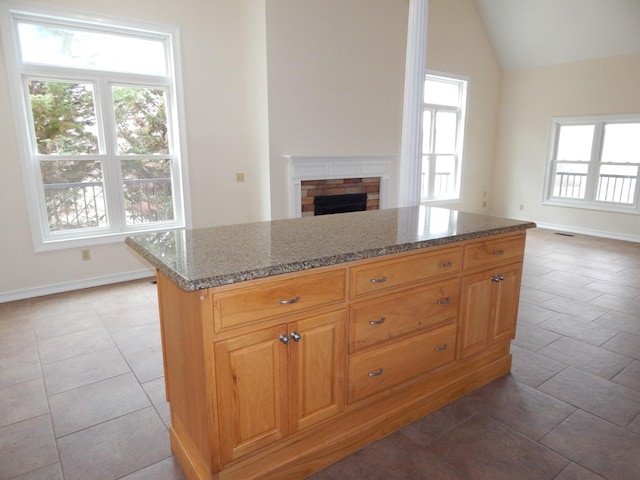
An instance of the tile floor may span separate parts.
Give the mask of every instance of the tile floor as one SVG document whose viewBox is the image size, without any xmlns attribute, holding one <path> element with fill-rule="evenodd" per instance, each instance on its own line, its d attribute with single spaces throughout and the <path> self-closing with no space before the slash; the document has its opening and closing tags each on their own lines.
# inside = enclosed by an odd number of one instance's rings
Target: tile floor
<svg viewBox="0 0 640 480">
<path fill-rule="evenodd" d="M 394 433 L 314 475 L 313 480 L 398 479 L 536 479 L 640 479 L 640 244 L 582 236 L 565 236 L 537 228 L 528 235 L 517 336 L 513 343 L 514 362 L 512 373 Z M 169 419 L 168 405 L 164 400 L 162 364 L 154 285 L 145 280 L 4 304 L 0 304 L 0 479 L 41 480 L 170 480 L 185 479 L 170 452 L 166 425 Z"/>
</svg>

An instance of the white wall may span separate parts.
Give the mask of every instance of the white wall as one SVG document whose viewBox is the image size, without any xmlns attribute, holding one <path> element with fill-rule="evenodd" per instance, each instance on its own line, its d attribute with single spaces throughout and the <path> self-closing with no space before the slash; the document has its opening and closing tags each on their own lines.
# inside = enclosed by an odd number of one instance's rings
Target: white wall
<svg viewBox="0 0 640 480">
<path fill-rule="evenodd" d="M 548 150 L 551 118 L 555 116 L 570 116 L 621 113 L 636 113 L 640 111 L 640 90 L 637 85 L 640 74 L 640 55 L 629 55 L 553 66 L 504 72 L 496 160 L 492 214 L 533 220 L 544 226 L 555 226 L 567 230 L 640 241 L 640 216 L 580 209 L 542 205 L 544 179 Z"/>
<path fill-rule="evenodd" d="M 79 0 L 34 0 L 34 3 L 76 9 L 92 13 L 178 26 L 181 33 L 187 144 L 193 227 L 244 222 L 266 218 L 264 205 L 268 203 L 268 181 L 262 173 L 268 169 L 266 154 L 260 161 L 258 144 L 265 144 L 266 118 L 266 91 L 260 91 L 260 86 L 265 86 L 264 49 L 258 48 L 260 32 L 252 28 L 252 22 L 264 15 L 259 6 L 236 0 L 192 0 L 188 6 L 181 2 L 159 2 L 155 0 L 113 0 L 106 2 Z M 122 243 L 91 247 L 91 261 L 83 262 L 78 248 L 34 254 L 29 226 L 3 52 L 0 52 L 0 301 L 46 293 L 142 275 L 151 268 Z M 246 183 L 237 183 L 234 177 L 237 172 L 246 172 Z M 262 75 L 262 82 L 255 82 L 256 75 Z M 230 200 L 235 203 L 236 208 L 229 208 Z M 245 75 L 249 63 L 253 69 Z M 257 100 L 247 107 L 246 101 Z M 261 42 L 264 48 L 264 27 Z"/>
<path fill-rule="evenodd" d="M 502 72 L 474 0 L 431 0 L 429 13 L 427 67 L 429 69 L 468 77 L 469 83 L 465 146 L 463 156 L 462 201 L 444 205 L 451 208 L 472 212 L 488 214 L 492 201 L 492 181 L 495 141 Z M 487 206 L 482 206 L 486 200 Z"/>
<path fill-rule="evenodd" d="M 399 155 L 400 147 L 408 3 L 402 0 L 268 0 L 267 5 L 267 41 L 272 211 L 273 218 L 287 218 L 287 177 L 282 154 L 342 155 Z"/>
</svg>

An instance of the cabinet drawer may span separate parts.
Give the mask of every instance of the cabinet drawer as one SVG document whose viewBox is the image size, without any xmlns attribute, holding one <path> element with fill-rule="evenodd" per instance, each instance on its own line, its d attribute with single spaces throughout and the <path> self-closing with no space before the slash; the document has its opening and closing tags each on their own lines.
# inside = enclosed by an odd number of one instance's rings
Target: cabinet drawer
<svg viewBox="0 0 640 480">
<path fill-rule="evenodd" d="M 214 323 L 216 332 L 255 323 L 266 319 L 303 311 L 320 306 L 334 304 L 345 300 L 346 294 L 346 269 L 333 271 L 268 282 L 221 292 L 214 292 L 213 296 L 214 308 Z"/>
<path fill-rule="evenodd" d="M 349 359 L 349 401 L 352 403 L 411 379 L 454 360 L 455 356 L 456 336 L 456 323 L 428 332 L 424 333 L 387 345 L 374 350 L 354 355 Z"/>
<path fill-rule="evenodd" d="M 523 234 L 522 236 L 502 238 L 503 239 L 491 239 L 481 242 L 469 244 L 464 246 L 464 268 L 466 269 L 488 265 L 495 262 L 500 262 L 516 258 L 520 258 L 524 255 L 525 243 L 525 238 Z"/>
<path fill-rule="evenodd" d="M 459 282 L 457 278 L 413 289 L 397 294 L 383 297 L 351 306 L 350 311 L 350 331 L 349 350 L 352 352 L 411 332 L 456 321 L 459 302 Z"/>
<path fill-rule="evenodd" d="M 406 285 L 419 281 L 427 280 L 441 275 L 457 273 L 461 268 L 461 248 L 449 248 L 429 253 L 422 253 L 391 260 L 385 260 L 351 268 L 350 272 L 351 284 L 351 296 L 356 297 L 375 292 L 383 292 L 392 288 Z"/>
</svg>

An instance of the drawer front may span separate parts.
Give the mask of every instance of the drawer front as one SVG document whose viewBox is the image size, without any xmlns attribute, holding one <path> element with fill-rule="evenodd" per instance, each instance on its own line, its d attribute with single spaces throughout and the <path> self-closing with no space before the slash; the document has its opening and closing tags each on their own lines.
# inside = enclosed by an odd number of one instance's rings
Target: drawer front
<svg viewBox="0 0 640 480">
<path fill-rule="evenodd" d="M 422 329 L 434 327 L 455 321 L 457 317 L 459 301 L 459 279 L 454 279 L 413 289 L 394 295 L 389 295 L 373 301 L 368 301 L 353 305 L 350 309 L 350 322 L 349 351 L 353 352 L 372 345 Z"/>
<path fill-rule="evenodd" d="M 469 244 L 464 246 L 464 269 L 467 269 L 490 264 L 523 257 L 525 246 L 525 237 L 523 236 L 511 237 L 500 239 L 491 239 L 481 242 Z"/>
<path fill-rule="evenodd" d="M 349 401 L 352 403 L 416 377 L 455 359 L 456 333 L 457 324 L 453 324 L 405 339 L 374 350 L 351 356 L 349 363 Z"/>
<path fill-rule="evenodd" d="M 351 296 L 356 297 L 370 293 L 379 292 L 440 276 L 460 272 L 462 255 L 460 248 L 449 248 L 430 253 L 423 253 L 392 260 L 386 260 L 351 268 Z"/>
<path fill-rule="evenodd" d="M 222 292 L 214 292 L 213 296 L 214 308 L 214 325 L 217 332 L 255 323 L 264 320 L 344 301 L 346 297 L 346 269 L 341 269 L 334 271 L 313 274 L 279 281 L 273 281 L 248 287 L 241 287 Z"/>
</svg>

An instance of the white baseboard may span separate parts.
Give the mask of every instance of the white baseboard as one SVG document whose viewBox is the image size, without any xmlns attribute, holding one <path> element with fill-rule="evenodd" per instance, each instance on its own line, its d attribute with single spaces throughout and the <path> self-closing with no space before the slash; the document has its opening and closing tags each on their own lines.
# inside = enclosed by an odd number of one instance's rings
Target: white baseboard
<svg viewBox="0 0 640 480">
<path fill-rule="evenodd" d="M 147 278 L 153 278 L 156 270 L 150 269 L 140 271 L 101 277 L 66 283 L 4 293 L 0 293 L 0 303 L 26 299 L 59 293 L 106 285 Z"/>
<path fill-rule="evenodd" d="M 541 223 L 536 221 L 536 225 L 540 228 L 565 232 L 586 235 L 607 238 L 626 241 L 640 243 L 640 236 L 636 235 L 619 234 L 619 233 L 603 231 L 592 229 L 587 229 L 576 227 Z"/>
</svg>

